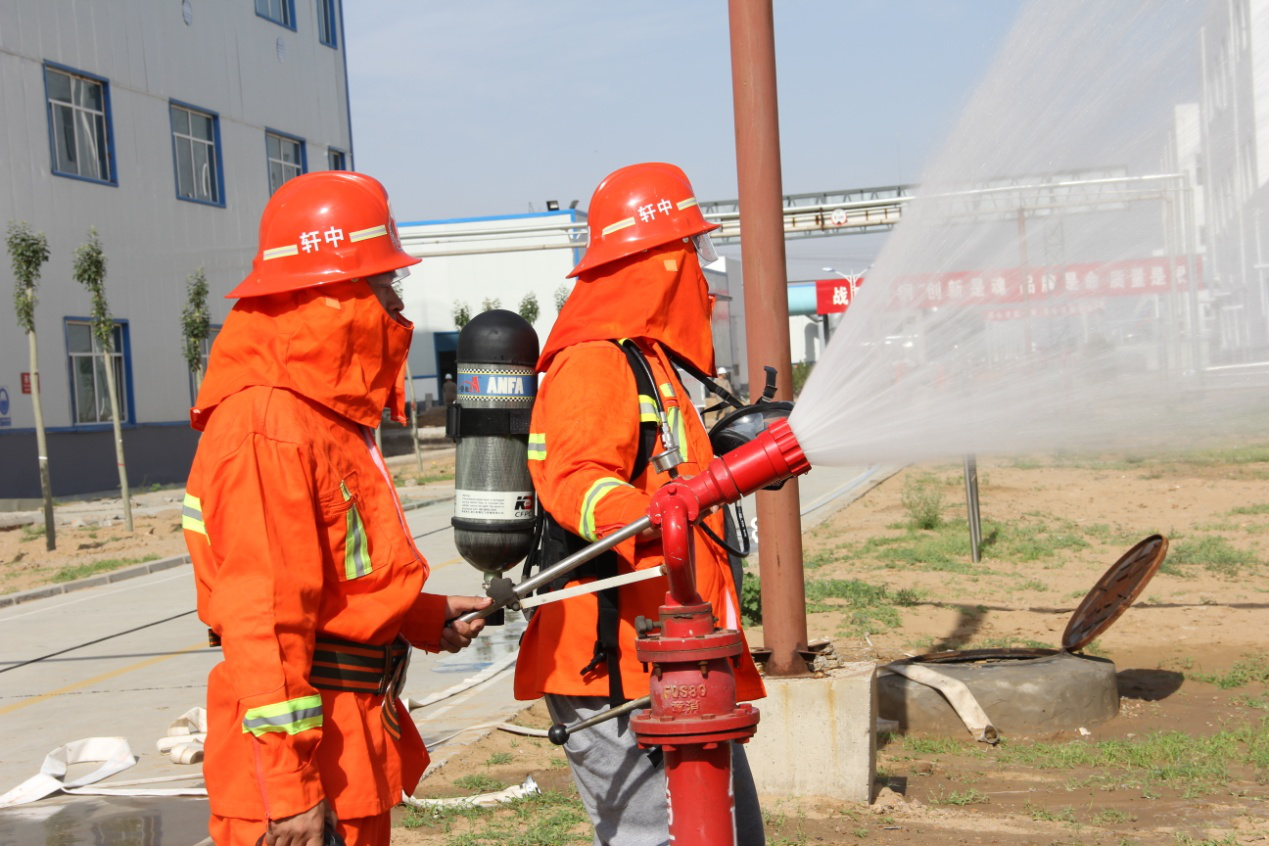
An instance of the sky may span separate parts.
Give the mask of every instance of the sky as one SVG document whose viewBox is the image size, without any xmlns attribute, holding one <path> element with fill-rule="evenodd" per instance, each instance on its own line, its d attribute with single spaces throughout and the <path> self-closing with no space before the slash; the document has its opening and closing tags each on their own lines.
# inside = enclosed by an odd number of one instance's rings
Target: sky
<svg viewBox="0 0 1269 846">
<path fill-rule="evenodd" d="M 588 0 L 377 0 L 343 4 L 355 167 L 385 182 L 399 221 L 436 220 L 542 212 L 548 199 L 587 208 L 594 188 L 610 171 L 641 161 L 668 161 L 683 167 L 702 202 L 737 198 L 728 5 L 722 0 L 607 2 Z M 1023 0 L 774 0 L 777 75 L 783 193 L 794 194 L 916 183 L 996 55 Z M 855 273 L 870 264 L 883 239 L 877 236 L 850 235 L 787 241 L 789 281 L 826 277 L 824 266 Z M 723 255 L 739 256 L 741 247 L 723 247 Z"/>
</svg>

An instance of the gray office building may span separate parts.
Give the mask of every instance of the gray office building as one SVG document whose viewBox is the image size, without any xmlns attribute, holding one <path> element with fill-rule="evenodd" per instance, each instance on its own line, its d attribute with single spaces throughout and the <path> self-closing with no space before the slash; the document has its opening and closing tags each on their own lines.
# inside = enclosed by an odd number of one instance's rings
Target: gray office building
<svg viewBox="0 0 1269 846">
<path fill-rule="evenodd" d="M 189 276 L 202 267 L 208 281 L 212 326 L 222 322 L 230 304 L 223 296 L 247 274 L 254 251 L 259 218 L 269 196 L 282 182 L 305 171 L 352 168 L 352 141 L 340 2 L 330 0 L 0 0 L 0 168 L 0 225 L 21 222 L 46 235 L 51 255 L 42 270 L 35 315 L 41 395 L 54 495 L 65 496 L 118 489 L 110 407 L 104 376 L 105 358 L 89 334 L 90 295 L 72 276 L 75 251 L 95 227 L 107 258 L 106 292 L 116 328 L 110 359 L 115 370 L 130 484 L 135 487 L 184 482 L 197 440 L 187 421 L 194 383 L 182 351 L 181 315 Z M 0 502 L 37 499 L 40 492 L 28 341 L 15 316 L 14 276 L 6 253 L 0 296 Z"/>
</svg>

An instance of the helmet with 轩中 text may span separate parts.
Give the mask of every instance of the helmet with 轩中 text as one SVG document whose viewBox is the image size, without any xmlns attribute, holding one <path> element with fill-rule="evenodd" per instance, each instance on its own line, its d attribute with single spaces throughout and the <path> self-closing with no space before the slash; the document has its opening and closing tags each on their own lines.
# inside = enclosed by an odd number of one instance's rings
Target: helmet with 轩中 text
<svg viewBox="0 0 1269 846">
<path fill-rule="evenodd" d="M 299 175 L 283 184 L 269 199 L 261 218 L 258 245 L 251 272 L 227 297 L 238 298 L 275 294 L 396 271 L 421 261 L 403 251 L 384 186 L 372 177 L 351 171 L 322 171 Z"/>
<path fill-rule="evenodd" d="M 707 234 L 721 225 L 705 220 L 686 174 L 676 165 L 654 162 L 631 165 L 620 169 L 607 176 L 594 191 L 588 211 L 589 246 L 582 260 L 567 276 L 573 277 L 600 266 L 676 240 L 693 239 L 699 253 L 706 248 L 712 253 Z"/>
</svg>

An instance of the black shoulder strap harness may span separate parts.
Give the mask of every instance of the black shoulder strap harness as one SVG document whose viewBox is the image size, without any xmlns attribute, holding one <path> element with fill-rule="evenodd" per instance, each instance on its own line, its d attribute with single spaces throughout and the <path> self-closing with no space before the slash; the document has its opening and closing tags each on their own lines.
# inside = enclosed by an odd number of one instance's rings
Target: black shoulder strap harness
<svg viewBox="0 0 1269 846">
<path fill-rule="evenodd" d="M 609 676 L 609 704 L 614 708 L 626 700 L 621 680 L 618 637 L 620 616 L 618 588 L 608 588 L 597 593 L 598 609 L 597 631 L 592 660 L 579 670 L 582 676 L 604 669 Z M 588 546 L 590 542 L 564 528 L 549 513 L 543 510 L 539 545 L 525 562 L 524 576 L 528 577 L 533 569 L 544 569 Z M 558 590 L 573 578 L 591 577 L 600 580 L 618 576 L 618 557 L 615 551 L 609 550 L 545 587 L 544 591 Z M 649 396 L 660 402 L 650 369 L 642 353 L 632 341 L 627 340 L 618 344 L 625 354 L 635 378 L 638 394 Z M 658 434 L 657 421 L 640 419 L 639 444 L 628 480 L 632 482 L 645 472 L 655 448 Z"/>
</svg>

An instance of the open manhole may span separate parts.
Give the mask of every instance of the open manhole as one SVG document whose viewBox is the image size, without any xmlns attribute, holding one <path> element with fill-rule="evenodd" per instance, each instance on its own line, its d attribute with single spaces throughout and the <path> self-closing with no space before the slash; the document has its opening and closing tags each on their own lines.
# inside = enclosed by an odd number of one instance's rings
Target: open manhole
<svg viewBox="0 0 1269 846">
<path fill-rule="evenodd" d="M 952 679 L 951 690 L 964 686 L 998 733 L 1008 735 L 1047 734 L 1100 724 L 1117 715 L 1119 702 L 1115 665 L 1108 660 L 1078 653 L 1111 625 L 1141 593 L 1165 558 L 1169 542 L 1162 535 L 1152 535 L 1132 547 L 1103 575 L 1073 613 L 1064 632 L 1061 649 L 996 649 L 955 651 L 926 654 L 883 667 L 878 677 L 879 717 L 897 723 L 899 732 L 938 735 L 964 735 L 968 723 L 940 690 L 900 674 L 910 668 L 935 670 L 940 676 Z"/>
</svg>

